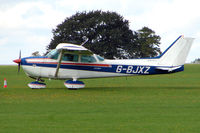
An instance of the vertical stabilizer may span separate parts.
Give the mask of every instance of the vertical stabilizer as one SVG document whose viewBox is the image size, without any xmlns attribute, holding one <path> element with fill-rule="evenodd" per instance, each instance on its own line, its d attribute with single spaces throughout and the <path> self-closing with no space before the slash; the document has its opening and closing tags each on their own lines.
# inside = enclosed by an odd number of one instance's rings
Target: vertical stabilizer
<svg viewBox="0 0 200 133">
<path fill-rule="evenodd" d="M 193 41 L 194 39 L 195 38 L 183 37 L 185 36 L 180 36 L 160 55 L 159 63 L 157 64 L 164 66 L 179 66 L 184 64 L 188 55 L 190 49 Z"/>
</svg>

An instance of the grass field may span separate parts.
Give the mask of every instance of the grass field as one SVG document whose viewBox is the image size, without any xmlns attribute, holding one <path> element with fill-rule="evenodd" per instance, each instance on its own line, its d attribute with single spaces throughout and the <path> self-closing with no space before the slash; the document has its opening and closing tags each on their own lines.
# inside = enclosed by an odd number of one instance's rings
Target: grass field
<svg viewBox="0 0 200 133">
<path fill-rule="evenodd" d="M 77 91 L 69 90 L 64 87 L 64 81 L 52 80 L 46 80 L 47 85 L 47 89 L 37 89 L 33 90 L 27 87 L 27 84 L 33 80 L 25 76 L 25 74 L 21 71 L 19 75 L 17 75 L 17 66 L 0 66 L 0 133 L 83 133 L 118 133 L 116 132 L 130 133 L 196 133 L 200 132 L 200 65 L 185 65 L 185 72 L 167 75 L 141 76 L 129 77 L 92 79 L 82 80 L 86 83 L 86 88 Z M 3 88 L 3 79 L 6 78 L 8 83 L 8 88 Z"/>
</svg>

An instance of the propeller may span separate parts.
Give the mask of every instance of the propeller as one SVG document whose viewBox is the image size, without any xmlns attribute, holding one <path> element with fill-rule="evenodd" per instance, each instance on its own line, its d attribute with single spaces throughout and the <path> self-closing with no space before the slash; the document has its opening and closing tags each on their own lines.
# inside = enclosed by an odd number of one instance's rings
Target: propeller
<svg viewBox="0 0 200 133">
<path fill-rule="evenodd" d="M 12 61 L 16 63 L 18 64 L 18 74 L 20 72 L 21 60 L 21 51 L 20 49 L 19 55 L 19 59 L 16 59 Z"/>
</svg>

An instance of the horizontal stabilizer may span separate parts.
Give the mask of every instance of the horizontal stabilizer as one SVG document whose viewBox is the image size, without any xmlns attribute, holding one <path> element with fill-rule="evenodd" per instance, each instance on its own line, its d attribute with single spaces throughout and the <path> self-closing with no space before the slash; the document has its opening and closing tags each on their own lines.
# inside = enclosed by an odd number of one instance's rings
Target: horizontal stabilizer
<svg viewBox="0 0 200 133">
<path fill-rule="evenodd" d="M 175 70 L 179 69 L 183 66 L 177 66 L 173 67 L 156 67 L 157 70 L 166 71 L 171 72 Z"/>
</svg>

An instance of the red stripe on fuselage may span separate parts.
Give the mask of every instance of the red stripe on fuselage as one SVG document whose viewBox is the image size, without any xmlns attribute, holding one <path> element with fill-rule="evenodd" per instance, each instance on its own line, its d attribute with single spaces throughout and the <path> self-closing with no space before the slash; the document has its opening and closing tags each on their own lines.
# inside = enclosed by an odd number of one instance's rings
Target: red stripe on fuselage
<svg viewBox="0 0 200 133">
<path fill-rule="evenodd" d="M 61 65 L 71 65 L 84 66 L 92 66 L 105 67 L 111 67 L 111 65 L 109 64 L 99 64 L 85 63 L 61 63 Z M 42 62 L 30 61 L 26 61 L 29 63 L 42 64 L 58 64 L 58 62 Z"/>
<path fill-rule="evenodd" d="M 111 67 L 111 65 L 107 64 L 97 64 L 83 63 L 60 63 L 63 65 L 75 65 L 88 66 L 94 66 L 107 67 Z"/>
</svg>

